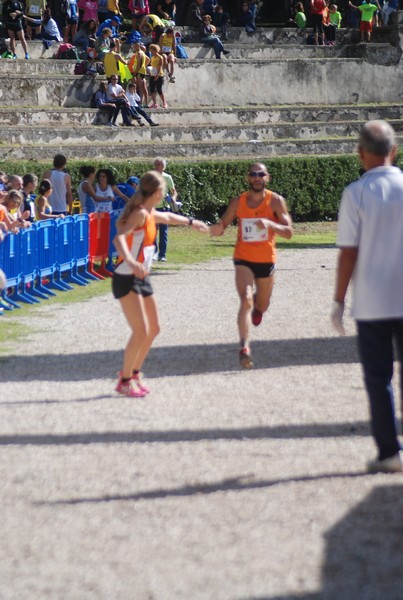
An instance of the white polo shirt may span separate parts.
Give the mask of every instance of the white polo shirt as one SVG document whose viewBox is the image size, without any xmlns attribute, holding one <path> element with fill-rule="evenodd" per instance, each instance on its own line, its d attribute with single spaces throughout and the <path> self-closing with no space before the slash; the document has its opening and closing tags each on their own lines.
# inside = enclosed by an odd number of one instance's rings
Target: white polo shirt
<svg viewBox="0 0 403 600">
<path fill-rule="evenodd" d="M 353 295 L 352 316 L 358 320 L 374 320 L 394 318 L 403 318 L 403 173 L 398 167 L 377 167 L 368 171 L 358 180 L 346 187 L 343 193 L 339 212 L 337 242 L 338 247 L 358 247 L 358 256 L 353 275 Z"/>
</svg>

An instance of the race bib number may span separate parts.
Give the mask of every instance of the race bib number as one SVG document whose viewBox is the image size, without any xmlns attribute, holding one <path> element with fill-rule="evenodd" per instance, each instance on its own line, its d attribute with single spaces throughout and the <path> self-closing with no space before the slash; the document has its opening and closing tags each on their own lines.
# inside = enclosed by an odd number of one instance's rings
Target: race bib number
<svg viewBox="0 0 403 600">
<path fill-rule="evenodd" d="M 155 246 L 153 245 L 151 246 L 146 246 L 143 248 L 144 262 L 145 263 L 143 263 L 146 268 L 147 272 L 150 272 L 152 268 L 154 252 L 155 252 Z"/>
<path fill-rule="evenodd" d="M 112 202 L 108 201 L 109 202 L 97 202 L 96 206 L 97 210 L 97 212 L 111 212 L 112 210 Z"/>
<path fill-rule="evenodd" d="M 256 224 L 257 220 L 258 219 L 248 218 L 246 219 L 241 219 L 242 240 L 245 242 L 259 242 L 268 240 L 268 229 L 259 229 Z"/>
<path fill-rule="evenodd" d="M 36 16 L 40 15 L 40 6 L 38 5 L 31 5 L 30 10 L 30 14 Z"/>
<path fill-rule="evenodd" d="M 162 51 L 165 53 L 170 53 L 172 50 L 173 49 L 169 46 L 162 46 Z"/>
</svg>

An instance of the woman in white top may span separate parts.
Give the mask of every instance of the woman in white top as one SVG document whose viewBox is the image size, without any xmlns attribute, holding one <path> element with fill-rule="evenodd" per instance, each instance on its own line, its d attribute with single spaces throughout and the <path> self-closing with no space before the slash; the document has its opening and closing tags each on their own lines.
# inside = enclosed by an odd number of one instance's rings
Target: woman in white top
<svg viewBox="0 0 403 600">
<path fill-rule="evenodd" d="M 97 182 L 95 188 L 95 192 L 98 197 L 104 197 L 103 201 L 97 203 L 96 211 L 100 212 L 111 212 L 113 209 L 113 202 L 116 196 L 121 197 L 126 203 L 129 199 L 129 197 L 122 193 L 117 186 L 115 178 L 111 169 L 99 169 L 96 175 Z"/>
</svg>

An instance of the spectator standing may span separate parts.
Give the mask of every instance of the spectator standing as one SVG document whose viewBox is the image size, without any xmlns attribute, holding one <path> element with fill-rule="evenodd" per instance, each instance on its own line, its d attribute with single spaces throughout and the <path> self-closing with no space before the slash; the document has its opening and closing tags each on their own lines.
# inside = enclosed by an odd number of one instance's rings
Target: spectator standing
<svg viewBox="0 0 403 600">
<path fill-rule="evenodd" d="M 107 0 L 98 0 L 98 19 L 97 19 L 99 23 L 103 23 L 107 18 L 108 13 L 107 8 Z"/>
<path fill-rule="evenodd" d="M 221 40 L 227 40 L 229 16 L 227 12 L 224 12 L 222 5 L 216 4 L 212 18 L 212 23 L 216 28 L 216 30 L 221 29 Z"/>
<path fill-rule="evenodd" d="M 382 9 L 382 17 L 383 25 L 388 25 L 389 19 L 392 14 L 398 10 L 399 6 L 399 0 L 386 0 L 388 1 L 384 3 L 384 5 Z"/>
<path fill-rule="evenodd" d="M 149 108 L 158 108 L 156 101 L 156 93 L 160 96 L 164 109 L 169 108 L 163 92 L 164 70 L 164 58 L 160 53 L 160 47 L 156 44 L 150 44 L 149 49 L 151 56 L 150 64 L 147 69 L 149 72 L 149 86 L 152 102 Z"/>
<path fill-rule="evenodd" d="M 328 41 L 332 44 L 334 44 L 336 40 L 336 33 L 337 29 L 341 27 L 341 22 L 342 18 L 341 14 L 338 10 L 337 5 L 333 4 L 329 8 L 329 24 L 327 30 Z"/>
<path fill-rule="evenodd" d="M 114 18 L 119 15 L 121 15 L 120 5 L 119 4 L 119 0 L 107 0 L 107 14 L 108 18 Z"/>
<path fill-rule="evenodd" d="M 56 154 L 53 160 L 53 169 L 45 172 L 43 179 L 49 179 L 52 185 L 52 192 L 49 197 L 49 201 L 52 208 L 53 215 L 59 215 L 73 212 L 72 211 L 72 202 L 73 204 L 71 177 L 65 170 L 67 162 L 67 158 L 61 154 Z"/>
<path fill-rule="evenodd" d="M 160 212 L 165 212 L 170 211 L 170 208 L 176 206 L 177 194 L 172 176 L 165 171 L 167 163 L 166 159 L 162 157 L 157 157 L 154 161 L 154 169 L 162 176 L 164 183 L 164 192 L 159 202 L 156 206 L 156 210 Z M 168 223 L 160 223 L 158 226 L 158 243 L 156 239 L 156 258 L 161 262 L 166 262 L 166 256 L 168 244 Z"/>
<path fill-rule="evenodd" d="M 381 10 L 380 9 L 379 3 L 375 0 L 376 4 L 372 3 L 368 0 L 364 0 L 364 1 L 360 6 L 356 6 L 349 1 L 349 6 L 353 9 L 358 10 L 361 14 L 360 27 L 359 25 L 360 33 L 360 38 L 362 42 L 366 41 L 369 43 L 371 39 L 372 29 L 372 22 L 374 14 L 377 10 Z"/>
<path fill-rule="evenodd" d="M 98 23 L 98 2 L 95 0 L 83 0 L 81 5 L 82 7 L 82 16 L 80 19 L 80 23 L 87 23 L 91 20 L 94 20 L 95 23 Z"/>
<path fill-rule="evenodd" d="M 17 37 L 20 42 L 25 53 L 25 59 L 29 59 L 28 49 L 26 43 L 23 25 L 23 20 L 24 12 L 22 4 L 17 0 L 4 0 L 2 6 L 2 20 L 8 34 L 10 41 L 10 49 L 15 59 L 17 58 L 15 41 Z"/>
<path fill-rule="evenodd" d="M 141 17 L 150 13 L 149 3 L 148 0 L 129 0 L 128 8 L 131 13 L 133 18 L 139 19 Z"/>
<path fill-rule="evenodd" d="M 148 106 L 148 88 L 146 83 L 147 67 L 150 63 L 150 59 L 145 52 L 145 47 L 140 44 L 140 42 L 135 42 L 133 46 L 134 53 L 131 58 L 128 65 L 129 69 L 136 81 L 138 93 L 140 96 L 142 106 Z"/>
<path fill-rule="evenodd" d="M 95 192 L 98 199 L 98 203 L 96 206 L 96 211 L 101 212 L 111 212 L 113 208 L 113 201 L 118 197 L 128 203 L 129 197 L 120 191 L 116 184 L 116 180 L 111 169 L 99 169 L 96 174 L 96 179 Z"/>
<path fill-rule="evenodd" d="M 43 18 L 43 14 L 46 7 L 46 0 L 27 0 L 25 7 L 25 15 L 33 19 L 37 19 L 41 20 Z M 40 27 L 32 28 L 31 25 L 27 25 L 26 30 L 26 35 L 27 39 L 34 39 L 36 35 L 40 35 Z"/>
<path fill-rule="evenodd" d="M 198 30 L 199 30 L 203 23 L 203 17 L 204 13 L 203 8 L 203 0 L 195 0 L 190 6 L 187 19 L 187 24 L 193 27 Z"/>
<path fill-rule="evenodd" d="M 52 192 L 52 185 L 51 180 L 45 179 L 40 182 L 38 190 L 38 194 L 35 199 L 36 215 L 36 220 L 38 221 L 57 218 L 63 218 L 66 216 L 62 213 L 57 215 L 52 214 L 52 207 L 49 201 L 49 198 Z"/>
<path fill-rule="evenodd" d="M 397 347 L 401 371 L 403 366 L 403 238 L 401 228 L 403 217 L 403 175 L 400 169 L 393 166 L 397 151 L 394 131 L 386 121 L 369 121 L 361 128 L 358 144 L 358 153 L 365 173 L 345 189 L 342 196 L 339 214 L 337 241 L 339 252 L 333 310 L 331 316 L 333 325 L 341 335 L 345 334 L 343 323 L 344 303 L 349 283 L 353 280 L 352 316 L 357 320 L 358 342 L 366 389 L 369 399 L 372 431 L 378 451 L 378 458 L 368 464 L 368 470 L 387 472 L 403 471 L 403 453 L 398 438 L 392 382 L 394 363 L 394 340 Z M 401 391 L 403 396 L 403 387 L 401 379 Z"/>
<path fill-rule="evenodd" d="M 116 45 L 113 39 L 110 43 L 108 52 L 104 53 L 103 60 L 105 71 L 105 76 L 109 81 L 113 75 L 119 76 L 119 72 L 118 63 L 123 63 L 121 64 L 127 65 L 126 61 L 119 53 L 115 52 Z"/>
<path fill-rule="evenodd" d="M 324 0 L 311 0 L 311 14 L 314 42 L 315 45 L 319 45 L 319 37 L 322 45 L 324 44 L 324 40 L 323 17 L 326 5 Z"/>
<path fill-rule="evenodd" d="M 38 177 L 32 173 L 28 173 L 23 176 L 22 180 L 23 184 L 22 188 L 23 198 L 23 206 L 21 210 L 29 212 L 29 217 L 27 217 L 27 221 L 33 222 L 35 219 L 35 208 L 34 197 L 33 193 L 38 183 Z"/>
<path fill-rule="evenodd" d="M 212 19 L 214 12 L 215 8 L 217 4 L 217 0 L 204 0 L 202 6 L 204 15 L 209 15 Z"/>
<path fill-rule="evenodd" d="M 62 6 L 65 13 L 64 43 L 68 43 L 72 41 L 77 31 L 78 25 L 78 19 L 79 15 L 78 10 L 78 0 L 62 0 Z"/>
<path fill-rule="evenodd" d="M 82 179 L 77 189 L 77 193 L 83 212 L 88 214 L 90 213 L 97 212 L 97 203 L 105 201 L 105 196 L 97 196 L 94 186 L 95 174 L 95 167 L 83 165 L 79 170 Z M 113 190 L 111 190 L 112 196 L 113 194 Z"/>
<path fill-rule="evenodd" d="M 295 22 L 298 28 L 303 29 L 307 28 L 306 27 L 306 17 L 303 3 L 302 2 L 298 2 L 295 6 Z"/>
</svg>

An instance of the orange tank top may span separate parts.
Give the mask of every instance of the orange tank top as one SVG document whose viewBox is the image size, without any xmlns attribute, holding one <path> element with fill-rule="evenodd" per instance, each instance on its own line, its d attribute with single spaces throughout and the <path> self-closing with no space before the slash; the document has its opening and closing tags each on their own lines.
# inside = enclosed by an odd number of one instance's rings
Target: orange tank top
<svg viewBox="0 0 403 600">
<path fill-rule="evenodd" d="M 265 190 L 265 195 L 260 205 L 254 208 L 250 208 L 247 203 L 248 191 L 240 195 L 238 207 L 236 213 L 238 220 L 238 228 L 237 239 L 234 252 L 234 258 L 250 262 L 263 263 L 276 263 L 276 258 L 275 235 L 272 230 L 262 229 L 258 229 L 255 224 L 256 219 L 263 218 L 269 219 L 277 222 L 278 220 L 273 211 L 271 206 L 272 192 L 269 190 Z"/>
<path fill-rule="evenodd" d="M 154 218 L 152 214 L 147 214 L 144 224 L 141 228 L 131 231 L 127 236 L 127 242 L 131 253 L 134 259 L 138 262 L 143 263 L 151 270 L 153 256 L 155 248 L 154 244 L 157 230 Z M 119 257 L 117 266 L 115 270 L 118 274 L 127 275 L 132 274 L 132 269 L 126 262 L 123 257 Z"/>
</svg>

